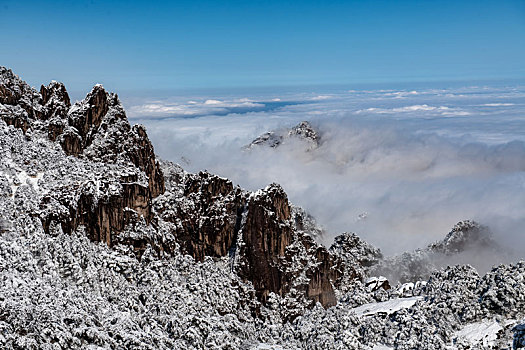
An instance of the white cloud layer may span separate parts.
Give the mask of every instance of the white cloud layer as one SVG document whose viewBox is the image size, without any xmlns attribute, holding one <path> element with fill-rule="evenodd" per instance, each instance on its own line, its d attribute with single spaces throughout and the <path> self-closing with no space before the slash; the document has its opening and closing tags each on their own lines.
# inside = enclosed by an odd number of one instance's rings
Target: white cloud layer
<svg viewBox="0 0 525 350">
<path fill-rule="evenodd" d="M 233 113 L 237 110 L 241 112 L 248 110 L 263 108 L 265 104 L 255 103 L 245 98 L 242 99 L 228 100 L 207 99 L 203 101 L 198 101 L 190 100 L 183 103 L 179 102 L 163 101 L 159 100 L 155 101 L 151 101 L 130 107 L 129 112 L 130 116 L 147 116 L 151 118 L 182 117 L 202 116 L 207 115 L 226 114 Z"/>
<path fill-rule="evenodd" d="M 145 123 L 159 156 L 181 163 L 181 156 L 190 161 L 182 166 L 191 171 L 206 169 L 227 177 L 243 187 L 254 190 L 274 181 L 282 184 L 292 202 L 307 209 L 330 234 L 326 243 L 342 231 L 353 231 L 388 253 L 417 248 L 442 238 L 457 221 L 472 218 L 492 227 L 501 243 L 520 249 L 525 249 L 525 107 L 525 87 L 502 88 L 471 87 L 445 90 L 370 91 L 318 92 L 277 95 L 255 96 L 251 99 L 208 97 L 168 104 L 156 103 L 154 108 L 145 103 L 130 108 L 136 122 Z M 277 149 L 258 148 L 248 153 L 240 149 L 261 133 L 278 128 L 292 126 L 303 120 L 309 120 L 322 132 L 322 145 L 317 149 L 307 153 L 300 142 L 287 144 Z M 217 106 L 223 111 L 236 106 L 251 107 L 224 114 L 212 114 Z M 184 110 L 201 117 L 185 118 Z M 172 111 L 180 117 L 171 117 Z"/>
</svg>

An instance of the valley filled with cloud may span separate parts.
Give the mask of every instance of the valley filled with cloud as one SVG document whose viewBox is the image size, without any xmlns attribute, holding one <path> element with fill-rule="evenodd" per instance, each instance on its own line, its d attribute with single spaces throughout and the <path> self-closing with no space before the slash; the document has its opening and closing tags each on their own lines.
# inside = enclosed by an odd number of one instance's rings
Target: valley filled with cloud
<svg viewBox="0 0 525 350">
<path fill-rule="evenodd" d="M 325 244 L 330 244 L 334 236 L 345 231 L 353 231 L 388 254 L 417 248 L 439 239 L 457 222 L 464 219 L 473 219 L 489 226 L 502 245 L 518 250 L 524 248 L 517 236 L 518 230 L 525 222 L 525 215 L 521 209 L 525 206 L 525 131 L 523 127 L 525 116 L 525 85 L 492 85 L 444 88 L 347 90 L 339 88 L 304 91 L 251 91 L 183 96 L 124 101 L 131 120 L 145 125 L 159 155 L 193 172 L 205 169 L 228 178 L 244 188 L 255 190 L 273 182 L 281 183 L 294 204 L 304 207 L 326 229 Z M 289 140 L 277 148 L 259 147 L 247 150 L 243 147 L 265 132 L 290 128 L 304 120 L 309 121 L 320 134 L 320 145 L 311 150 L 300 140 Z"/>
</svg>

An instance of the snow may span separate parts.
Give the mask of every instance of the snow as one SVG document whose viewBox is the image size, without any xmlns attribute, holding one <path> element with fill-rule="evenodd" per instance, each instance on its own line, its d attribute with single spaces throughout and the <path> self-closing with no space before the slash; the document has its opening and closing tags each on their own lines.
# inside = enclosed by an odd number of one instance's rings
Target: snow
<svg viewBox="0 0 525 350">
<path fill-rule="evenodd" d="M 10 170 L 18 171 L 14 177 L 10 176 L 7 172 L 2 172 L 3 174 L 8 180 L 10 184 L 11 192 L 13 196 L 18 188 L 23 185 L 28 184 L 32 186 L 36 190 L 40 189 L 38 182 L 43 176 L 45 172 L 38 172 L 35 176 L 31 176 L 24 170 L 20 170 L 15 168 Z M 5 166 L 10 166 L 9 162 L 6 162 Z"/>
<path fill-rule="evenodd" d="M 394 348 L 382 345 L 374 345 L 372 349 L 373 350 L 393 350 Z"/>
<path fill-rule="evenodd" d="M 369 316 L 377 314 L 386 314 L 390 315 L 402 309 L 409 308 L 413 306 L 416 302 L 423 299 L 423 297 L 413 297 L 409 298 L 401 298 L 389 300 L 384 302 L 367 304 L 351 309 L 350 311 L 361 317 Z"/>
<path fill-rule="evenodd" d="M 256 350 L 283 350 L 286 349 L 278 345 L 272 345 L 261 343 L 257 345 Z"/>
<path fill-rule="evenodd" d="M 47 133 L 38 128 L 24 133 L 0 120 L 0 286 L 0 336 L 0 348 L 66 348 L 70 349 L 121 348 L 164 349 L 360 349 L 444 349 L 449 344 L 460 345 L 465 341 L 470 348 L 480 348 L 492 343 L 495 348 L 508 348 L 516 332 L 515 344 L 523 344 L 525 326 L 516 324 L 525 317 L 525 262 L 497 266 L 483 276 L 468 264 L 425 269 L 425 283 L 414 279 L 390 289 L 368 290 L 365 281 L 384 282 L 370 267 L 386 260 L 379 251 L 353 234 L 345 234 L 329 251 L 345 262 L 349 272 L 360 276 L 346 279 L 336 294 L 339 300 L 336 306 L 325 309 L 318 304 L 310 307 L 291 298 L 272 294 L 267 305 L 261 305 L 254 296 L 254 288 L 231 270 L 237 257 L 207 258 L 201 263 L 175 249 L 174 256 L 157 255 L 150 246 L 138 260 L 131 245 L 117 244 L 111 248 L 88 239 L 83 225 L 69 235 L 54 220 L 50 225 L 49 234 L 43 231 L 41 216 L 59 217 L 70 214 L 65 204 L 76 203 L 79 188 L 97 197 L 110 196 L 119 190 L 120 177 L 135 177 L 146 185 L 147 180 L 142 172 L 120 159 L 114 163 L 67 156 L 58 143 L 49 142 Z M 196 176 L 169 162 L 161 162 L 167 182 L 167 192 L 154 200 L 154 207 L 163 204 L 175 217 L 179 209 L 191 210 L 198 202 L 184 195 L 181 179 Z M 178 226 L 159 217 L 154 226 L 141 221 L 127 226 L 121 234 L 131 237 L 149 236 L 168 243 Z M 302 232 L 316 238 L 324 232 L 301 208 L 292 208 L 292 217 L 303 217 Z M 297 275 L 297 284 L 305 283 L 307 269 L 314 261 L 299 264 L 301 259 L 308 259 L 307 251 L 291 244 L 289 248 L 297 248 L 297 254 L 289 263 L 289 269 L 305 266 Z M 299 315 L 292 321 L 284 317 L 290 304 Z M 6 78 L 13 80 L 0 67 L 0 85 Z M 408 255 L 407 262 L 418 261 L 418 254 Z M 247 197 L 263 195 L 263 190 L 256 193 L 245 192 Z M 27 99 L 38 96 L 37 91 L 29 91 Z M 103 150 L 103 140 L 94 141 Z M 17 195 L 8 195 L 13 186 Z"/>
<path fill-rule="evenodd" d="M 34 176 L 29 176 L 26 171 L 21 171 L 17 176 L 19 180 L 22 184 L 25 184 L 29 182 L 35 189 L 39 189 L 38 182 L 39 178 L 40 180 L 44 174 L 43 172 L 39 172 Z"/>
<path fill-rule="evenodd" d="M 480 345 L 480 342 L 484 346 L 493 346 L 494 342 L 497 338 L 499 332 L 503 330 L 503 328 L 498 322 L 494 321 L 481 321 L 483 322 L 472 323 L 465 326 L 459 331 L 455 332 L 454 336 L 458 338 L 465 338 L 469 342 L 476 345 Z"/>
</svg>

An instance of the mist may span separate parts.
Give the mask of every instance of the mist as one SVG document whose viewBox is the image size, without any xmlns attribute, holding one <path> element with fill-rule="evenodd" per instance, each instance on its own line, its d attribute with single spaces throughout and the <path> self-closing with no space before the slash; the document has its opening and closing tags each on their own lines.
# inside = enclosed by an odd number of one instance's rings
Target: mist
<svg viewBox="0 0 525 350">
<path fill-rule="evenodd" d="M 488 226 L 501 246 L 511 247 L 519 258 L 524 248 L 525 198 L 525 87 L 494 88 L 483 86 L 448 89 L 340 91 L 323 94 L 319 91 L 287 95 L 267 94 L 263 96 L 198 96 L 158 99 L 128 106 L 132 121 L 145 124 L 159 157 L 176 162 L 192 173 L 204 169 L 230 179 L 245 189 L 256 190 L 274 182 L 281 184 L 287 193 L 291 202 L 306 209 L 327 232 L 323 243 L 329 246 L 335 236 L 343 232 L 354 232 L 389 255 L 421 247 L 443 238 L 458 221 L 472 219 Z M 291 127 L 303 120 L 309 120 L 322 136 L 319 148 L 307 151 L 304 142 L 291 140 L 277 148 L 256 147 L 249 151 L 242 148 L 265 131 Z"/>
</svg>

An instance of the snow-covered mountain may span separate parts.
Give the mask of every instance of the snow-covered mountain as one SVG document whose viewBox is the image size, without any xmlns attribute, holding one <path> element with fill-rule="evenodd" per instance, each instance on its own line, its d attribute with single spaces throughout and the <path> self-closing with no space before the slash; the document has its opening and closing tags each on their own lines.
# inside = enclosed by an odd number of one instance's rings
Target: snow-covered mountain
<svg viewBox="0 0 525 350">
<path fill-rule="evenodd" d="M 53 82 L 36 91 L 8 69 L 0 69 L 0 347 L 20 349 L 88 348 L 197 349 L 347 349 L 397 348 L 401 349 L 486 348 L 524 347 L 525 285 L 525 262 L 497 266 L 482 277 L 469 265 L 444 266 L 435 264 L 425 270 L 424 280 L 407 265 L 402 268 L 408 271 L 404 285 L 374 274 L 396 258 L 384 258 L 380 251 L 350 232 L 340 235 L 329 249 L 317 242 L 324 232 L 305 211 L 290 204 L 284 191 L 277 183 L 255 192 L 244 191 L 229 180 L 206 172 L 188 173 L 178 165 L 157 159 L 144 127 L 130 125 L 118 97 L 97 84 L 82 101 L 72 104 L 63 83 Z M 426 248 L 427 255 L 451 256 L 470 247 L 493 247 L 481 227 L 469 221 L 454 228 L 444 241 Z M 320 138 L 304 122 L 285 135 L 306 137 L 317 145 Z"/>
<path fill-rule="evenodd" d="M 493 238 L 489 228 L 470 220 L 458 222 L 443 240 L 429 244 L 425 249 L 418 249 L 412 252 L 405 252 L 399 255 L 385 258 L 372 268 L 374 273 L 386 275 L 391 281 L 407 282 L 417 280 L 426 280 L 432 272 L 441 267 L 466 261 L 481 270 L 489 270 L 490 264 L 506 253 Z"/>
<path fill-rule="evenodd" d="M 317 130 L 307 121 L 302 121 L 297 125 L 289 129 L 283 129 L 266 132 L 255 139 L 248 145 L 244 147 L 247 149 L 251 149 L 258 146 L 264 146 L 274 148 L 278 147 L 284 143 L 292 141 L 299 141 L 304 143 L 306 151 L 312 150 L 318 147 L 321 141 L 321 138 Z"/>
</svg>

